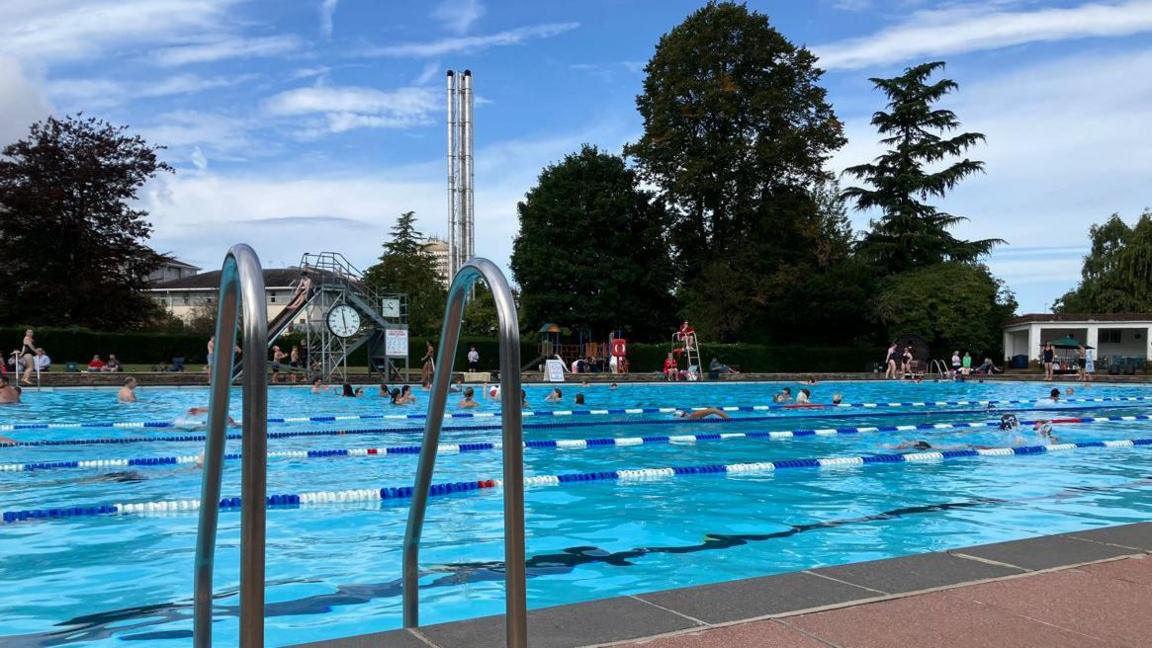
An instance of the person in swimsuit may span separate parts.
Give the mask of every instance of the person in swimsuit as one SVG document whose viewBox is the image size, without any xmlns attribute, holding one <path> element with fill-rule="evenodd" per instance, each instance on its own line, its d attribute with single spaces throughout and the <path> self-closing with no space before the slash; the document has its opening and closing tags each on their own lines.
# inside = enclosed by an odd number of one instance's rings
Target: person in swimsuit
<svg viewBox="0 0 1152 648">
<path fill-rule="evenodd" d="M 137 380 L 133 377 L 128 377 L 124 382 L 118 393 L 118 401 L 121 403 L 131 403 L 136 402 L 135 390 L 137 386 Z"/>
<path fill-rule="evenodd" d="M 350 383 L 344 383 L 342 386 L 342 397 L 348 397 L 355 398 L 363 395 L 364 391 L 362 387 L 354 388 Z"/>
<path fill-rule="evenodd" d="M 10 385 L 9 379 L 4 376 L 0 376 L 0 404 L 15 404 L 20 402 L 21 392 L 20 388 L 15 386 Z"/>
<path fill-rule="evenodd" d="M 711 416 L 715 416 L 722 419 L 730 419 L 729 415 L 721 409 L 713 407 L 693 410 L 678 409 L 673 413 L 673 417 L 693 420 L 702 419 Z"/>
<path fill-rule="evenodd" d="M 1055 353 L 1054 348 L 1050 342 L 1046 342 L 1042 348 L 1042 359 L 1045 370 L 1045 380 L 1052 381 L 1054 377 L 1053 365 L 1055 357 Z"/>
<path fill-rule="evenodd" d="M 21 348 L 19 352 L 19 358 L 24 370 L 21 380 L 25 385 L 33 385 L 30 379 L 35 367 L 35 344 L 32 329 L 26 329 Z"/>
<path fill-rule="evenodd" d="M 557 402 L 562 400 L 562 391 L 558 388 L 556 388 L 544 398 L 546 402 Z"/>
<path fill-rule="evenodd" d="M 809 389 L 803 387 L 799 392 L 795 400 L 795 404 L 810 404 L 810 399 L 811 393 Z"/>
<path fill-rule="evenodd" d="M 185 414 L 179 417 L 173 421 L 174 427 L 189 430 L 206 428 L 208 424 L 207 418 L 210 413 L 210 408 L 206 406 L 196 406 L 188 409 Z M 240 427 L 240 423 L 236 422 L 231 416 L 227 416 L 227 425 L 232 428 Z"/>
<path fill-rule="evenodd" d="M 1095 365 L 1093 351 L 1091 348 L 1083 347 L 1083 357 L 1084 365 L 1082 366 L 1081 377 L 1081 381 L 1085 383 L 1094 381 Z"/>
<path fill-rule="evenodd" d="M 474 408 L 478 406 L 478 404 L 474 399 L 474 392 L 473 388 L 469 387 L 464 390 L 462 400 L 458 402 L 458 407 L 463 408 Z"/>
<path fill-rule="evenodd" d="M 784 387 L 781 392 L 777 393 L 773 398 L 774 403 L 786 403 L 792 401 L 793 397 L 792 396 L 791 389 L 788 387 Z"/>
<path fill-rule="evenodd" d="M 894 340 L 887 350 L 885 379 L 896 379 L 897 367 L 897 353 L 898 345 Z"/>
</svg>

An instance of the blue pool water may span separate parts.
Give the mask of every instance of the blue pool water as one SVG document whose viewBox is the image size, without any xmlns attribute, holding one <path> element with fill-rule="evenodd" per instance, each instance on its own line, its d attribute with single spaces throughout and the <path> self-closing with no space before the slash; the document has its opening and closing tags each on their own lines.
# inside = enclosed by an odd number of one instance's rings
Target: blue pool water
<svg viewBox="0 0 1152 648">
<path fill-rule="evenodd" d="M 543 606 L 1146 520 L 1152 512 L 1152 447 L 1084 449 L 1052 454 L 752 473 L 684 476 L 634 481 L 596 481 L 527 488 L 528 605 Z M 196 514 L 189 513 L 95 517 L 0 524 L 0 643 L 6 646 L 93 645 L 187 646 L 189 640 Z M 406 501 L 324 505 L 268 511 L 267 644 L 282 645 L 399 627 L 400 546 L 407 514 Z M 1009 434 L 992 427 L 777 438 L 732 438 L 707 442 L 525 451 L 526 475 L 546 475 L 609 470 L 743 463 L 887 453 L 899 442 L 925 439 L 937 446 L 1038 444 L 1029 429 Z M 501 496 L 498 488 L 431 498 L 422 552 L 422 622 L 433 623 L 503 612 Z M 990 421 L 1003 414 L 973 406 L 736 412 L 725 424 L 676 421 L 666 414 L 526 418 L 528 440 L 758 432 L 830 427 Z M 201 476 L 194 464 L 0 472 L 0 511 L 198 498 Z M 0 409 L 0 427 L 45 423 L 99 424 L 114 421 L 170 421 L 208 398 L 204 388 L 140 388 L 138 404 L 118 405 L 112 390 L 84 389 L 26 392 L 25 404 Z M 570 410 L 575 392 L 585 393 L 589 409 L 765 405 L 782 384 L 607 385 L 565 385 L 562 403 L 545 403 L 546 386 L 527 387 L 531 409 Z M 411 485 L 416 456 L 389 456 L 269 459 L 269 494 Z M 827 402 L 836 391 L 848 402 L 1037 399 L 1052 387 L 1037 383 L 823 383 L 813 388 L 815 401 Z M 277 438 L 268 443 L 271 451 L 407 446 L 420 442 L 420 420 L 369 419 L 274 424 L 273 433 L 383 427 L 387 432 Z M 0 464 L 196 455 L 202 442 L 152 442 L 0 448 Z M 369 416 L 422 413 L 427 394 L 416 407 L 394 408 L 372 391 L 358 400 L 311 393 L 306 386 L 272 389 L 270 416 Z M 216 579 L 218 643 L 236 643 L 239 514 L 221 513 Z M 440 455 L 434 482 L 467 481 L 500 477 L 498 451 Z M 20 441 L 169 436 L 174 430 L 83 427 L 0 431 Z M 1057 425 L 1060 442 L 1152 438 L 1148 422 Z M 493 419 L 459 419 L 453 425 L 474 426 L 445 433 L 444 443 L 498 441 Z M 1061 412 L 1060 417 L 1152 414 L 1151 402 L 1071 403 L 1097 409 Z M 1147 386 L 1077 386 L 1075 397 L 1152 397 Z M 223 494 L 239 496 L 239 463 L 227 463 Z M 1051 416 L 1051 411 L 1014 406 L 1021 419 Z M 133 470 L 132 481 L 109 481 L 109 473 Z M 478 412 L 495 412 L 495 403 L 483 402 Z"/>
</svg>

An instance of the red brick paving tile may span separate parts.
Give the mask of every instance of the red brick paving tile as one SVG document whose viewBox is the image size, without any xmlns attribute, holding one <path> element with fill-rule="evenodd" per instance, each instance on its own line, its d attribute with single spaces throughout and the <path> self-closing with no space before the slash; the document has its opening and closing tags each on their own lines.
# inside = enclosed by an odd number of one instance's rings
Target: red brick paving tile
<svg viewBox="0 0 1152 648">
<path fill-rule="evenodd" d="M 850 648 L 1114 648 L 1116 645 L 1028 620 L 999 609 L 956 596 L 952 590 L 788 618 L 783 621 L 826 641 Z"/>
<path fill-rule="evenodd" d="M 627 644 L 627 646 L 649 648 L 827 648 L 826 644 L 814 640 L 798 632 L 771 621 L 759 621 L 723 627 L 689 634 L 662 638 Z"/>
<path fill-rule="evenodd" d="M 1152 587 L 1152 557 L 1139 559 L 1135 558 L 1083 566 L 1076 569 L 1097 575 L 1119 580 L 1122 580 Z"/>
<path fill-rule="evenodd" d="M 1121 644 L 1141 647 L 1152 646 L 1152 602 L 1152 587 L 1076 569 L 1035 576 L 983 584 L 953 590 L 955 596 L 982 603 L 1007 611 L 1071 630 Z"/>
</svg>

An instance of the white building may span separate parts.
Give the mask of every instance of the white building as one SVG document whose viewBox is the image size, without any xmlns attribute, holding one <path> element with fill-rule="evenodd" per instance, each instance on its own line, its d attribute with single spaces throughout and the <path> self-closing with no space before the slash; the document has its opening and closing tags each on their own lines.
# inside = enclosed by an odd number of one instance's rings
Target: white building
<svg viewBox="0 0 1152 648">
<path fill-rule="evenodd" d="M 433 257 L 435 264 L 435 269 L 443 284 L 447 287 L 451 278 L 449 275 L 449 251 L 447 242 L 437 238 L 433 237 L 428 239 L 422 244 L 422 248 Z"/>
<path fill-rule="evenodd" d="M 1113 356 L 1135 357 L 1147 360 L 1149 356 L 1152 327 L 1152 313 L 1135 313 L 1131 314 L 1030 314 L 1008 320 L 1003 330 L 1003 344 L 1006 361 L 1017 355 L 1027 355 L 1030 361 L 1039 361 L 1042 344 L 1070 337 L 1096 349 L 1096 357 L 1101 360 Z"/>
<path fill-rule="evenodd" d="M 195 275 L 201 270 L 201 268 L 171 257 L 166 257 L 162 264 L 146 278 L 149 285 L 176 280 Z"/>
<path fill-rule="evenodd" d="M 196 314 L 197 310 L 208 304 L 214 304 L 218 297 L 221 271 L 211 271 L 153 284 L 146 292 L 176 317 L 188 323 Z M 264 276 L 268 317 L 270 321 L 276 317 L 290 301 L 294 290 L 293 283 L 300 279 L 301 273 L 300 268 L 288 268 L 284 269 L 264 269 Z"/>
</svg>

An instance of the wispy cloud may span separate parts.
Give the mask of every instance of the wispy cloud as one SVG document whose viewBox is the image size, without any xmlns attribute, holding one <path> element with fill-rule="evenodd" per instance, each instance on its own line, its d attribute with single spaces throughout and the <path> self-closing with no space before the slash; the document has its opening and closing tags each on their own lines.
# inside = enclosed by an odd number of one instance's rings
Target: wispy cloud
<svg viewBox="0 0 1152 648">
<path fill-rule="evenodd" d="M 437 77 L 441 70 L 439 62 L 430 62 L 425 64 L 419 75 L 413 80 L 412 85 L 419 86 L 425 85 Z"/>
<path fill-rule="evenodd" d="M 0 52 L 31 60 L 73 60 L 87 57 L 109 50 L 116 50 L 140 44 L 160 44 L 182 35 L 216 29 L 226 22 L 228 11 L 238 0 L 87 0 L 81 3 L 70 0 L 0 0 Z"/>
<path fill-rule="evenodd" d="M 205 63 L 234 58 L 254 58 L 276 56 L 300 49 L 303 43 L 291 34 L 265 37 L 251 38 L 230 37 L 203 43 L 162 48 L 151 52 L 148 57 L 150 61 L 162 66 L 177 66 L 198 63 Z"/>
<path fill-rule="evenodd" d="M 37 79 L 31 77 L 18 60 L 0 54 L 0 133 L 0 148 L 26 135 L 31 124 L 51 114 L 51 107 Z"/>
<path fill-rule="evenodd" d="M 147 81 L 124 81 L 101 78 L 69 78 L 52 80 L 47 86 L 50 97 L 65 104 L 73 103 L 86 108 L 115 106 L 132 99 L 151 98 L 198 93 L 213 89 L 233 86 L 254 79 L 256 75 L 246 75 L 207 77 L 189 74 L 183 74 L 160 79 Z"/>
<path fill-rule="evenodd" d="M 822 66 L 828 69 L 850 69 L 903 62 L 919 58 L 995 49 L 1034 42 L 1045 42 L 1094 37 L 1115 37 L 1152 32 L 1152 0 L 1128 0 L 1123 2 L 1094 2 L 1070 8 L 1046 8 L 1029 11 L 1007 10 L 997 3 L 964 5 L 943 9 L 914 12 L 906 21 L 872 35 L 814 47 Z"/>
<path fill-rule="evenodd" d="M 442 23 L 447 30 L 457 34 L 467 33 L 471 27 L 485 12 L 483 5 L 477 0 L 442 0 L 431 14 L 432 18 Z"/>
<path fill-rule="evenodd" d="M 567 23 L 553 23 L 519 28 L 487 35 L 448 38 L 424 42 L 415 42 L 369 48 L 361 53 L 365 56 L 404 58 L 428 58 L 463 52 L 474 52 L 493 47 L 520 44 L 528 40 L 552 37 L 578 28 L 580 23 L 571 22 Z"/>
<path fill-rule="evenodd" d="M 432 114 L 440 109 L 439 95 L 426 87 L 406 87 L 390 91 L 354 86 L 316 86 L 291 90 L 274 95 L 264 102 L 264 109 L 267 114 L 278 117 L 323 116 L 328 131 L 337 133 L 359 128 L 407 128 L 430 123 Z"/>
<path fill-rule="evenodd" d="M 320 16 L 320 27 L 321 35 L 326 39 L 331 39 L 334 26 L 333 19 L 339 0 L 322 0 L 319 10 Z"/>
<path fill-rule="evenodd" d="M 228 115 L 190 110 L 183 110 L 159 114 L 149 123 L 138 128 L 141 135 L 151 143 L 175 148 L 192 147 L 200 147 L 202 156 L 204 149 L 236 155 L 250 155 L 257 147 L 250 134 L 253 125 L 249 120 Z"/>
</svg>

